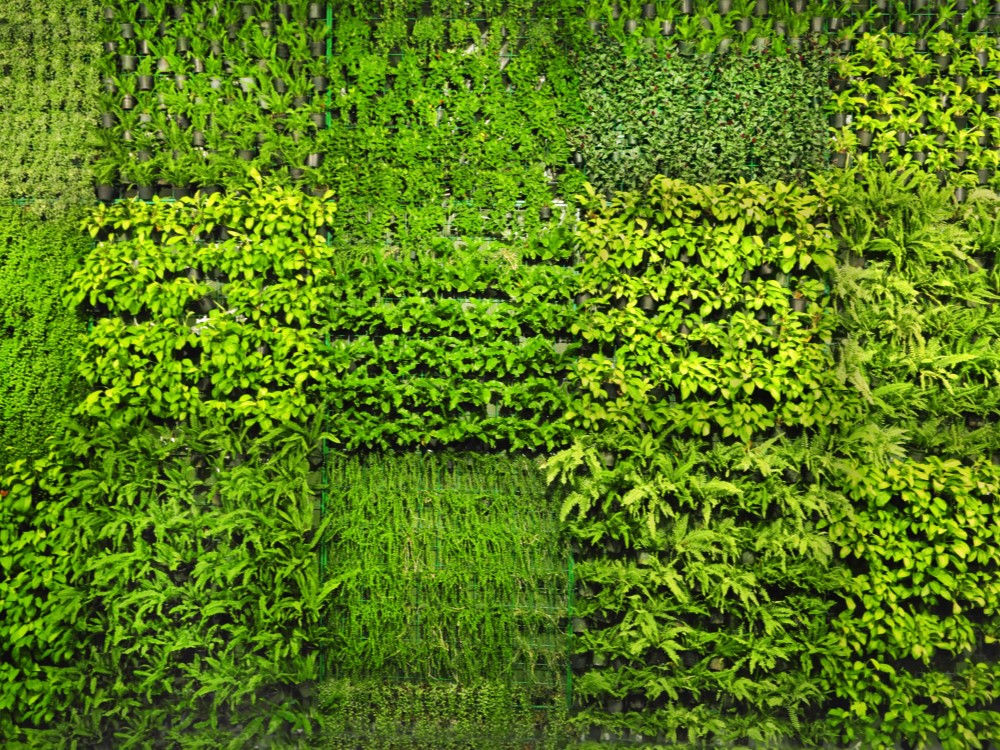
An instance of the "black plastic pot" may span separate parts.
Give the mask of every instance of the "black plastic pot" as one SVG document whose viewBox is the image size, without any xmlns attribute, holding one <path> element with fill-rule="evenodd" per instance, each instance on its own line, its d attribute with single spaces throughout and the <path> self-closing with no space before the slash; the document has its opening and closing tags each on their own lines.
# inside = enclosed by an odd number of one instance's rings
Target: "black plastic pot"
<svg viewBox="0 0 1000 750">
<path fill-rule="evenodd" d="M 861 130 L 857 133 L 859 144 L 862 148 L 869 148 L 873 141 L 874 133 L 871 131 L 865 130 Z"/>
<path fill-rule="evenodd" d="M 275 54 L 278 59 L 287 60 L 290 56 L 290 50 L 289 46 L 285 43 L 279 42 L 276 46 Z"/>
<path fill-rule="evenodd" d="M 322 41 L 314 41 L 309 44 L 311 56 L 318 58 L 324 56 L 326 49 L 326 43 Z"/>
<path fill-rule="evenodd" d="M 829 122 L 830 126 L 836 128 L 841 128 L 845 127 L 846 123 L 846 115 L 843 113 L 835 113 L 830 115 Z"/>
<path fill-rule="evenodd" d="M 186 186 L 172 186 L 171 189 L 171 196 L 175 199 L 185 198 L 190 196 L 191 192 L 190 188 Z"/>
<path fill-rule="evenodd" d="M 176 39 L 175 49 L 177 53 L 186 53 L 190 51 L 191 47 L 191 43 L 190 38 L 185 36 L 181 36 Z"/>
<path fill-rule="evenodd" d="M 732 0 L 718 0 L 718 12 L 722 15 L 726 15 L 731 11 L 732 7 Z"/>
<path fill-rule="evenodd" d="M 797 313 L 801 313 L 805 312 L 807 304 L 807 300 L 803 298 L 792 298 L 792 310 Z"/>
<path fill-rule="evenodd" d="M 846 168 L 847 158 L 847 152 L 837 152 L 833 154 L 832 161 L 832 165 L 834 168 L 841 169 Z"/>
<path fill-rule="evenodd" d="M 940 70 L 945 71 L 949 68 L 951 61 L 951 57 L 947 55 L 935 55 L 935 62 L 938 66 Z"/>
<path fill-rule="evenodd" d="M 592 295 L 588 293 L 581 293 L 576 295 L 574 302 L 577 307 L 582 307 L 587 304 L 592 297 Z"/>
<path fill-rule="evenodd" d="M 95 190 L 96 196 L 98 200 L 108 202 L 113 200 L 115 196 L 115 187 L 112 185 L 96 185 Z"/>
<path fill-rule="evenodd" d="M 656 18 L 656 5 L 653 3 L 646 3 L 643 5 L 642 12 L 643 18 L 650 20 Z"/>
<path fill-rule="evenodd" d="M 120 36 L 124 39 L 135 39 L 134 25 L 131 23 L 120 23 Z"/>
<path fill-rule="evenodd" d="M 978 184 L 982 186 L 988 184 L 992 178 L 993 174 L 993 170 L 989 169 L 978 169 L 977 172 Z"/>
<path fill-rule="evenodd" d="M 927 156 L 926 152 L 919 151 L 921 152 L 914 152 L 912 155 L 914 161 L 921 165 L 925 163 Z"/>
<path fill-rule="evenodd" d="M 737 32 L 744 33 L 748 33 L 752 26 L 752 19 L 748 17 L 744 17 L 737 20 L 735 27 Z"/>
<path fill-rule="evenodd" d="M 151 185 L 137 185 L 136 195 L 139 200 L 148 201 L 152 201 L 154 194 L 154 187 Z"/>
<path fill-rule="evenodd" d="M 539 210 L 539 217 L 541 221 L 547 221 L 551 219 L 552 213 L 550 206 L 541 206 Z"/>
<path fill-rule="evenodd" d="M 138 63 L 138 57 L 134 55 L 120 55 L 120 65 L 123 71 L 128 72 L 133 72 L 137 69 Z"/>
<path fill-rule="evenodd" d="M 151 49 L 148 40 L 142 39 L 137 41 L 136 46 L 136 50 L 138 55 L 143 56 L 147 56 L 151 54 Z"/>
<path fill-rule="evenodd" d="M 956 128 L 961 130 L 968 128 L 969 124 L 969 120 L 968 116 L 956 116 L 952 118 Z"/>
<path fill-rule="evenodd" d="M 292 14 L 292 7 L 290 3 L 280 2 L 276 4 L 276 12 L 279 17 L 287 20 L 291 18 Z"/>
<path fill-rule="evenodd" d="M 175 4 L 170 6 L 170 10 L 171 16 L 174 20 L 180 20 L 183 16 L 185 12 L 185 7 L 181 4 Z"/>
<path fill-rule="evenodd" d="M 896 137 L 897 141 L 901 147 L 905 147 L 909 140 L 910 136 L 909 132 L 902 131 L 898 131 Z"/>
<path fill-rule="evenodd" d="M 322 4 L 317 2 L 313 2 L 308 5 L 307 15 L 309 20 L 318 20 L 322 18 L 324 14 L 324 9 Z"/>
<path fill-rule="evenodd" d="M 760 17 L 765 17 L 768 13 L 768 0 L 756 0 L 754 10 L 754 15 Z"/>
<path fill-rule="evenodd" d="M 916 40 L 914 50 L 918 53 L 928 53 L 928 44 L 926 38 L 921 37 Z"/>
<path fill-rule="evenodd" d="M 956 202 L 962 203 L 967 199 L 968 191 L 967 187 L 957 187 L 955 190 L 954 195 Z"/>
<path fill-rule="evenodd" d="M 952 80 L 960 89 L 965 90 L 967 83 L 967 76 L 959 74 L 952 77 Z"/>
<path fill-rule="evenodd" d="M 279 78 L 272 78 L 272 86 L 275 91 L 280 94 L 287 92 L 287 84 L 283 79 Z"/>
<path fill-rule="evenodd" d="M 303 168 L 299 167 L 289 167 L 289 174 L 290 178 L 294 181 L 302 180 L 305 176 L 305 172 Z"/>
<path fill-rule="evenodd" d="M 102 128 L 109 129 L 114 127 L 117 121 L 116 116 L 112 113 L 103 113 L 101 116 L 101 124 Z"/>
<path fill-rule="evenodd" d="M 953 153 L 953 160 L 956 166 L 961 168 L 965 165 L 967 160 L 968 152 L 964 150 L 960 150 Z"/>
<path fill-rule="evenodd" d="M 137 88 L 141 91 L 151 91 L 154 87 L 154 76 L 150 75 L 141 75 L 137 77 Z"/>
<path fill-rule="evenodd" d="M 192 146 L 197 147 L 205 147 L 207 142 L 205 135 L 202 131 L 197 130 L 192 132 Z"/>
<path fill-rule="evenodd" d="M 888 91 L 890 84 L 890 79 L 886 76 L 876 75 L 871 77 L 871 82 L 883 91 Z"/>
<path fill-rule="evenodd" d="M 671 20 L 664 20 L 661 26 L 661 34 L 666 37 L 672 36 L 675 32 L 675 23 Z"/>
<path fill-rule="evenodd" d="M 137 103 L 135 97 L 130 94 L 127 94 L 123 97 L 121 106 L 123 110 L 129 110 L 134 109 Z"/>
<path fill-rule="evenodd" d="M 309 115 L 313 124 L 317 129 L 321 129 L 325 128 L 326 124 L 326 115 L 323 113 L 313 113 Z"/>
<path fill-rule="evenodd" d="M 821 34 L 824 30 L 825 18 L 817 16 L 812 18 L 810 22 L 810 32 L 814 34 Z"/>
<path fill-rule="evenodd" d="M 238 159 L 245 161 L 252 161 L 255 156 L 255 152 L 251 150 L 244 149 L 240 149 L 237 154 Z"/>
<path fill-rule="evenodd" d="M 118 51 L 119 46 L 117 41 L 106 41 L 101 44 L 104 54 L 112 54 Z"/>
<path fill-rule="evenodd" d="M 656 303 L 652 296 L 647 294 L 641 297 L 639 301 L 639 308 L 646 312 L 651 312 L 656 310 Z"/>
<path fill-rule="evenodd" d="M 305 163 L 305 166 L 311 168 L 318 168 L 322 163 L 324 159 L 324 154 L 319 152 L 315 152 L 307 155 Z"/>
<path fill-rule="evenodd" d="M 324 76 L 313 76 L 312 82 L 314 90 L 318 93 L 322 93 L 326 91 L 328 86 L 328 79 Z"/>
</svg>

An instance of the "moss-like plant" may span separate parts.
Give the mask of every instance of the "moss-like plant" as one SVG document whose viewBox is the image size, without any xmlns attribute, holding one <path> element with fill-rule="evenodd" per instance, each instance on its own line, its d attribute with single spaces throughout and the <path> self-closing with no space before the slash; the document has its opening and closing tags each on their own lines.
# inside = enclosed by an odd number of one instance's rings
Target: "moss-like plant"
<svg viewBox="0 0 1000 750">
<path fill-rule="evenodd" d="M 74 351 L 85 327 L 81 318 L 64 300 L 63 290 L 81 259 L 89 250 L 91 242 L 77 227 L 77 214 L 59 219 L 39 219 L 22 207 L 0 207 L 0 331 L 5 332 L 0 341 L 0 466 L 18 458 L 32 458 L 42 452 L 44 439 L 57 430 L 58 423 L 70 412 L 81 394 L 82 384 L 77 375 L 77 361 Z"/>
</svg>

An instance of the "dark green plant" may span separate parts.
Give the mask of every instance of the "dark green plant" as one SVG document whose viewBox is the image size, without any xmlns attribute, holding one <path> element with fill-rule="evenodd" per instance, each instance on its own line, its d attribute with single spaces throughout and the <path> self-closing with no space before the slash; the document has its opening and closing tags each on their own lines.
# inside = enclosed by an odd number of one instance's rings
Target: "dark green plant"
<svg viewBox="0 0 1000 750">
<path fill-rule="evenodd" d="M 534 695 L 531 690 L 483 679 L 471 685 L 391 683 L 380 681 L 327 681 L 318 687 L 318 702 L 323 715 L 323 733 L 314 746 L 319 750 L 414 750 L 431 747 L 437 750 L 522 750 L 526 747 L 547 750 L 563 747 L 570 738 L 566 726 L 565 705 L 551 696 Z"/>
<path fill-rule="evenodd" d="M 79 336 L 86 330 L 81 317 L 64 302 L 63 289 L 92 242 L 77 229 L 78 213 L 61 218 L 39 219 L 27 207 L 0 207 L 0 331 L 6 332 L 0 340 L 0 467 L 18 458 L 33 458 L 44 450 L 43 442 L 69 413 L 81 395 L 82 385 L 77 374 L 77 359 L 74 352 Z"/>
<path fill-rule="evenodd" d="M 350 679 L 375 678 L 391 683 L 400 680 L 452 680 L 467 686 L 483 679 L 530 685 L 559 694 L 564 666 L 562 625 L 567 611 L 567 556 L 541 474 L 531 460 L 503 454 L 496 455 L 412 453 L 408 454 L 373 454 L 360 458 L 332 457 L 328 463 L 329 489 L 326 511 L 331 521 L 328 571 L 336 577 L 358 566 L 361 571 L 338 594 L 330 627 L 342 641 L 328 656 L 334 674 Z"/>
<path fill-rule="evenodd" d="M 733 53 L 710 60 L 680 56 L 669 41 L 661 38 L 653 45 L 632 49 L 613 40 L 595 37 L 581 59 L 581 98 L 588 117 L 572 135 L 584 160 L 587 179 L 602 193 L 646 188 L 655 174 L 700 183 L 717 183 L 743 178 L 771 183 L 805 180 L 808 171 L 822 167 L 826 160 L 826 120 L 815 104 L 827 96 L 829 53 L 813 46 L 799 53 L 780 55 L 761 52 Z"/>
</svg>

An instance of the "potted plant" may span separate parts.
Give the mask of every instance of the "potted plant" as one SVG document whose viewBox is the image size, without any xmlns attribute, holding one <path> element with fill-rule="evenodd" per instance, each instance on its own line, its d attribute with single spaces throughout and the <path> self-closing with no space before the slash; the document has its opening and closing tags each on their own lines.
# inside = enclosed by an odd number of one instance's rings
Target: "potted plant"
<svg viewBox="0 0 1000 750">
<path fill-rule="evenodd" d="M 911 153 L 913 160 L 919 164 L 923 165 L 927 158 L 927 154 L 936 147 L 934 137 L 931 133 L 918 132 L 910 138 L 907 144 L 908 151 Z"/>
<path fill-rule="evenodd" d="M 939 31 L 928 39 L 928 46 L 934 57 L 935 62 L 942 71 L 948 70 L 951 63 L 952 54 L 956 52 L 956 43 L 953 35 L 945 31 Z"/>
<path fill-rule="evenodd" d="M 118 162 L 112 157 L 107 157 L 97 161 L 91 168 L 96 183 L 95 188 L 96 196 L 99 201 L 109 202 L 113 200 L 115 196 L 115 184 L 118 178 Z"/>
</svg>

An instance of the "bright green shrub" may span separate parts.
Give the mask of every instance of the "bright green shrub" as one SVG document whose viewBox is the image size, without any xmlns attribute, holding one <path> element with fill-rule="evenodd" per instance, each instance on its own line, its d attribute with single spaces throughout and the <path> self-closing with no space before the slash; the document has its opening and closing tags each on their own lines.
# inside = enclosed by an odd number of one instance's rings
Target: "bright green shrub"
<svg viewBox="0 0 1000 750">
<path fill-rule="evenodd" d="M 885 429 L 877 433 L 878 462 L 887 456 L 902 457 L 909 451 L 973 460 L 1000 449 L 996 418 L 1000 405 L 1000 369 L 996 345 L 1000 337 L 1000 318 L 995 303 L 1000 293 L 996 270 L 998 197 L 984 190 L 957 213 L 949 190 L 939 190 L 932 176 L 911 170 L 904 173 L 886 173 L 877 168 L 863 171 L 858 179 L 832 180 L 826 187 L 840 223 L 843 262 L 835 270 L 833 288 L 844 338 L 839 342 L 838 368 L 841 379 L 852 384 L 864 406 L 864 420 Z"/>
<path fill-rule="evenodd" d="M 997 711 L 996 647 L 998 594 L 995 578 L 997 468 L 987 461 L 997 450 L 997 345 L 998 335 L 996 253 L 998 198 L 990 192 L 974 193 L 969 204 L 958 207 L 932 176 L 915 170 L 887 172 L 876 166 L 821 184 L 839 220 L 843 261 L 833 273 L 833 294 L 842 330 L 836 375 L 854 390 L 859 413 L 845 424 L 833 447 L 837 481 L 852 501 L 852 512 L 836 519 L 828 531 L 845 569 L 852 574 L 832 623 L 839 644 L 824 663 L 826 689 L 837 699 L 828 716 L 843 740 L 877 747 L 983 747 L 1000 737 L 1000 715 Z"/>
<path fill-rule="evenodd" d="M 300 689 L 318 676 L 318 655 L 329 643 L 323 603 L 337 582 L 320 582 L 315 551 L 323 536 L 316 524 L 321 401 L 310 388 L 324 377 L 322 343 L 315 318 L 322 305 L 313 284 L 330 252 L 317 227 L 329 222 L 333 206 L 297 193 L 266 189 L 260 180 L 245 193 L 153 204 L 127 203 L 98 209 L 86 223 L 98 242 L 72 280 L 72 298 L 95 318 L 82 352 L 81 371 L 91 392 L 78 409 L 84 421 L 50 443 L 47 457 L 33 465 L 20 462 L 3 482 L 2 592 L 20 618 L 0 632 L 4 651 L 15 654 L 14 670 L 28 678 L 3 695 L 2 727 L 29 747 L 64 747 L 104 743 L 119 747 L 245 747 L 267 736 L 294 747 L 314 728 L 314 716 Z M 231 238 L 210 243 L 210 234 L 223 222 Z"/>
<path fill-rule="evenodd" d="M 575 313 L 572 308 L 574 269 L 566 267 L 559 229 L 527 247 L 505 243 L 468 243 L 442 239 L 410 257 L 388 249 L 337 253 L 334 272 L 323 293 L 329 304 L 323 330 L 329 343 L 329 365 L 340 371 L 337 381 L 329 383 L 324 394 L 329 402 L 327 429 L 349 449 L 452 445 L 467 449 L 550 450 L 569 441 L 570 427 L 564 418 L 568 397 L 562 383 L 573 366 L 579 345 L 569 333 Z"/>
<path fill-rule="evenodd" d="M 576 325 L 589 351 L 576 369 L 577 395 L 570 409 L 587 434 L 577 445 L 546 460 L 550 479 L 567 491 L 562 512 L 577 560 L 573 654 L 580 711 L 573 720 L 594 739 L 704 746 L 754 741 L 767 746 L 790 740 L 818 743 L 830 737 L 824 723 L 815 721 L 825 700 L 820 663 L 836 644 L 826 619 L 845 574 L 831 567 L 832 549 L 820 526 L 847 513 L 846 499 L 828 482 L 831 427 L 853 414 L 834 378 L 828 345 L 835 331 L 821 272 L 835 262 L 824 202 L 801 188 L 744 183 L 696 187 L 660 176 L 646 194 L 622 194 L 609 203 L 586 197 L 575 244 L 581 255 L 580 289 L 590 296 Z"/>
<path fill-rule="evenodd" d="M 996 709 L 1000 671 L 1000 633 L 998 569 L 1000 565 L 1000 504 L 996 500 L 1000 482 L 1000 469 L 981 460 L 966 466 L 957 460 L 930 457 L 924 462 L 903 461 L 886 467 L 857 465 L 847 480 L 853 511 L 831 527 L 830 536 L 854 576 L 843 592 L 846 607 L 832 625 L 840 646 L 826 662 L 827 682 L 843 706 L 831 709 L 830 721 L 841 729 L 845 740 L 873 747 L 892 747 L 901 738 L 916 747 L 928 747 L 936 739 L 944 749 L 977 748 L 1000 740 L 1000 713 Z"/>
</svg>

